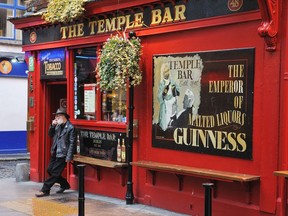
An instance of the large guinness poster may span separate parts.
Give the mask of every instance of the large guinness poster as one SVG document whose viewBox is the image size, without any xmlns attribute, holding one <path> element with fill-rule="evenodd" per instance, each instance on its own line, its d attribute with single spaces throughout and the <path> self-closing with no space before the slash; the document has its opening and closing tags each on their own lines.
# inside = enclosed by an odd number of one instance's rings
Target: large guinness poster
<svg viewBox="0 0 288 216">
<path fill-rule="evenodd" d="M 253 94 L 254 72 L 254 48 L 244 49 L 189 53 L 158 55 L 153 56 L 153 111 L 152 146 L 163 148 L 225 156 L 247 159 L 252 159 L 252 146 Z"/>
</svg>

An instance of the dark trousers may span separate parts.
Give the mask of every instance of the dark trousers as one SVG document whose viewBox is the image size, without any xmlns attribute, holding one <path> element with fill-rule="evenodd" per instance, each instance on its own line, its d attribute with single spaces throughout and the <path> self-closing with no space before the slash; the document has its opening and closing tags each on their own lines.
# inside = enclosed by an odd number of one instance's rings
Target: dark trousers
<svg viewBox="0 0 288 216">
<path fill-rule="evenodd" d="M 50 176 L 45 180 L 42 188 L 41 191 L 45 193 L 49 193 L 51 188 L 55 183 L 59 183 L 61 188 L 70 188 L 70 186 L 66 179 L 61 176 L 62 173 L 66 166 L 66 163 L 65 158 L 61 158 L 51 157 L 48 167 L 47 171 Z"/>
</svg>

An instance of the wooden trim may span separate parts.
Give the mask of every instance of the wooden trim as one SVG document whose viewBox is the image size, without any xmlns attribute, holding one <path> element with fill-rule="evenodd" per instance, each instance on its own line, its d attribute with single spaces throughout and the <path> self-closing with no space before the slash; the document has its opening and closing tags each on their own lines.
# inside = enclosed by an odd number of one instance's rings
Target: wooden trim
<svg viewBox="0 0 288 216">
<path fill-rule="evenodd" d="M 98 182 L 101 181 L 101 167 L 110 168 L 111 168 L 120 175 L 120 183 L 123 187 L 125 186 L 126 178 L 126 168 L 128 164 L 126 163 L 122 163 L 111 161 L 98 159 L 90 157 L 79 155 L 74 155 L 74 157 L 73 159 L 75 162 L 87 164 L 94 168 L 96 171 L 96 177 Z"/>
<path fill-rule="evenodd" d="M 132 165 L 153 170 L 155 170 L 174 173 L 179 174 L 183 174 L 197 176 L 212 179 L 224 181 L 239 182 L 247 182 L 256 181 L 260 180 L 260 176 L 252 175 L 237 173 L 227 172 L 215 170 L 198 168 L 185 166 L 171 164 L 161 163 L 149 161 L 138 161 L 136 162 L 131 162 Z"/>
<path fill-rule="evenodd" d="M 74 161 L 79 162 L 96 166 L 111 168 L 118 168 L 127 167 L 127 163 L 122 163 L 111 161 L 98 159 L 90 157 L 79 155 L 74 155 Z"/>
<path fill-rule="evenodd" d="M 288 170 L 283 170 L 279 171 L 274 171 L 274 175 L 276 176 L 280 176 L 283 177 L 288 178 Z"/>
</svg>

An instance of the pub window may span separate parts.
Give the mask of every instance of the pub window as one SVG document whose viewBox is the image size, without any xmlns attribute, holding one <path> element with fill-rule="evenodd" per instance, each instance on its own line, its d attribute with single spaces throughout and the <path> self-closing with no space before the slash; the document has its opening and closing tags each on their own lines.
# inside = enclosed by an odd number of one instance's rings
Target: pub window
<svg viewBox="0 0 288 216">
<path fill-rule="evenodd" d="M 7 20 L 8 17 L 12 17 L 13 15 L 13 10 L 11 9 L 4 8 L 0 8 L 0 37 L 12 38 L 13 37 L 13 33 L 14 29 L 13 24 Z"/>
<path fill-rule="evenodd" d="M 97 94 L 96 79 L 95 74 L 96 76 L 95 70 L 97 58 L 96 53 L 96 47 L 91 47 L 87 48 L 80 48 L 74 50 L 74 115 L 75 119 L 79 119 L 96 120 L 97 102 Z"/>
<path fill-rule="evenodd" d="M 25 6 L 25 0 L 18 0 L 17 2 L 18 6 Z"/>
<path fill-rule="evenodd" d="M 0 0 L 0 3 L 6 4 L 10 4 L 13 5 L 14 1 L 15 0 Z"/>
<path fill-rule="evenodd" d="M 86 48 L 82 48 L 74 49 L 74 106 L 74 119 L 80 119 L 93 120 L 126 123 L 126 85 L 122 88 L 117 89 L 113 90 L 98 89 L 97 87 L 96 74 L 95 70 L 97 62 L 97 47 L 90 47 Z M 98 103 L 101 110 L 99 116 L 100 119 L 97 119 L 97 107 Z M 98 92 L 102 97 L 96 97 Z M 98 102 L 97 99 L 102 101 Z"/>
<path fill-rule="evenodd" d="M 25 0 L 0 0 L 0 38 L 6 38 L 16 40 L 22 40 L 22 35 L 21 30 L 15 30 L 14 26 L 8 19 L 8 18 L 15 17 L 20 17 L 24 15 L 25 11 Z"/>
<path fill-rule="evenodd" d="M 17 29 L 15 31 L 15 39 L 18 40 L 22 40 L 22 31 Z M 16 16 L 19 17 L 23 16 L 25 12 L 24 10 L 16 10 Z"/>
<path fill-rule="evenodd" d="M 111 91 L 103 90 L 102 93 L 102 120 L 105 121 L 122 122 L 126 122 L 126 91 L 125 87 L 115 90 L 109 90 Z"/>
</svg>

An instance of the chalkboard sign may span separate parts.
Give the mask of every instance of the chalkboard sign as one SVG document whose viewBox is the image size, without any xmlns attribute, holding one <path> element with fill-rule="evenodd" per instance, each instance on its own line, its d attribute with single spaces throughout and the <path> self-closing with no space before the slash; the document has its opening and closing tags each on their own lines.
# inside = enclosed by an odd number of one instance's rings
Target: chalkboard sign
<svg viewBox="0 0 288 216">
<path fill-rule="evenodd" d="M 119 138 L 122 144 L 123 138 L 126 146 L 126 138 L 124 133 L 115 132 L 99 131 L 93 130 L 79 129 L 78 132 L 79 132 L 80 140 L 80 154 L 84 156 L 87 156 L 100 159 L 112 161 L 117 161 L 117 147 Z"/>
</svg>

